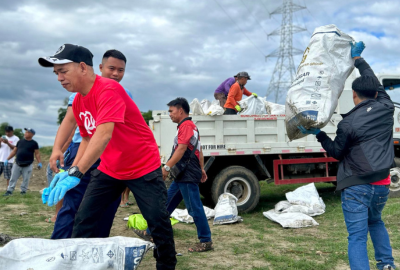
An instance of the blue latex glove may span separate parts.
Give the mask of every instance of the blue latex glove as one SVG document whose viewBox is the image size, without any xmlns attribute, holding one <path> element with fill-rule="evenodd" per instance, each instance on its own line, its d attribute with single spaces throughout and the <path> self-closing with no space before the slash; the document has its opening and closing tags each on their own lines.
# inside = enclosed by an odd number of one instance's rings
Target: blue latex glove
<svg viewBox="0 0 400 270">
<path fill-rule="evenodd" d="M 66 192 L 70 190 L 78 185 L 81 179 L 78 178 L 73 176 L 68 176 L 68 177 L 58 182 L 55 188 L 51 191 L 49 196 L 48 199 L 48 206 L 52 206 L 55 205 L 65 196 Z"/>
<path fill-rule="evenodd" d="M 59 181 L 61 181 L 66 178 L 68 177 L 68 172 L 64 171 L 61 172 L 56 174 L 51 183 L 49 187 L 44 189 L 43 192 L 42 196 L 42 200 L 43 204 L 46 204 L 48 200 L 50 193 L 55 187 Z"/>
<path fill-rule="evenodd" d="M 41 162 L 39 163 L 38 164 L 37 166 L 39 170 L 40 169 L 42 168 L 42 163 Z"/>
<path fill-rule="evenodd" d="M 321 130 L 317 128 L 314 128 L 306 129 L 302 126 L 297 126 L 298 129 L 304 134 L 309 134 L 318 135 L 316 134 L 320 133 Z"/>
<path fill-rule="evenodd" d="M 361 42 L 356 42 L 354 45 L 351 41 L 350 43 L 351 47 L 351 57 L 360 57 L 361 55 L 361 54 L 365 48 L 365 45 L 363 41 L 359 41 Z"/>
<path fill-rule="evenodd" d="M 8 164 L 8 160 L 5 160 L 4 163 L 5 166 L 9 165 Z"/>
</svg>

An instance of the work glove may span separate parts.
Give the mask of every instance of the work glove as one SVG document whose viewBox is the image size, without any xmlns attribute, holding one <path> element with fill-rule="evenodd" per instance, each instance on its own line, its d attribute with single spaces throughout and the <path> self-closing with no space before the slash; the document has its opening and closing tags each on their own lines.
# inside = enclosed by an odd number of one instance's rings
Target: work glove
<svg viewBox="0 0 400 270">
<path fill-rule="evenodd" d="M 252 93 L 252 95 L 256 98 L 258 98 L 258 95 L 256 93 Z"/>
<path fill-rule="evenodd" d="M 351 56 L 352 58 L 356 57 L 360 57 L 361 55 L 361 54 L 365 48 L 365 45 L 363 41 L 359 41 L 361 42 L 355 42 L 357 43 L 350 42 L 351 48 Z"/>
<path fill-rule="evenodd" d="M 43 204 L 46 204 L 48 200 L 50 193 L 55 187 L 58 182 L 68 177 L 68 172 L 64 171 L 65 170 L 60 169 L 60 172 L 56 174 L 51 183 L 50 182 L 50 186 L 44 189 L 42 195 L 42 200 Z"/>
<path fill-rule="evenodd" d="M 236 104 L 235 109 L 239 112 L 242 110 L 240 106 L 238 105 L 237 106 Z"/>
<path fill-rule="evenodd" d="M 306 129 L 302 126 L 297 126 L 298 129 L 304 134 L 309 134 L 318 135 L 316 134 L 320 133 L 321 130 L 317 128 L 314 128 Z"/>
<path fill-rule="evenodd" d="M 40 163 L 42 162 L 38 163 L 37 168 L 40 169 L 42 168 L 42 163 Z"/>
<path fill-rule="evenodd" d="M 4 166 L 7 166 L 8 164 L 8 160 L 5 160 L 4 162 Z"/>
<path fill-rule="evenodd" d="M 58 182 L 54 189 L 50 192 L 50 194 L 48 198 L 48 206 L 52 206 L 57 204 L 60 200 L 62 200 L 65 195 L 67 191 L 71 190 L 79 184 L 81 179 L 78 178 L 73 176 L 68 176 L 68 177 Z"/>
</svg>

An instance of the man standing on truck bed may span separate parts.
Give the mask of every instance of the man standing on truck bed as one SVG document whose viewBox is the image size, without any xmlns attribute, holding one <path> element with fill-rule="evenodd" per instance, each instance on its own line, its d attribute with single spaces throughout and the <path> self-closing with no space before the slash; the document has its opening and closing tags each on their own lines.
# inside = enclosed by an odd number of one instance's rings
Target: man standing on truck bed
<svg viewBox="0 0 400 270">
<path fill-rule="evenodd" d="M 224 107 L 227 100 L 227 97 L 229 93 L 229 91 L 232 85 L 236 82 L 237 78 L 237 75 L 234 75 L 234 76 L 227 79 L 219 85 L 217 89 L 215 90 L 214 95 L 215 99 L 219 101 L 221 107 Z"/>
<path fill-rule="evenodd" d="M 375 250 L 375 257 L 378 269 L 395 269 L 394 262 L 388 233 L 381 218 L 381 214 L 389 195 L 390 175 L 390 169 L 394 159 L 394 153 L 392 136 L 394 120 L 393 121 L 394 106 L 390 98 L 366 61 L 360 56 L 365 47 L 362 41 L 351 45 L 351 55 L 355 61 L 355 65 L 359 70 L 361 76 L 354 80 L 352 85 L 353 93 L 354 108 L 346 114 L 342 115 L 343 119 L 338 125 L 337 136 L 333 142 L 326 133 L 315 128 L 307 130 L 299 125 L 299 129 L 305 134 L 314 134 L 328 154 L 339 161 L 339 169 L 337 175 L 337 190 L 341 190 L 342 207 L 348 232 L 348 255 L 351 269 L 370 270 L 367 249 L 368 230 Z"/>
<path fill-rule="evenodd" d="M 173 151 L 170 158 L 162 169 L 164 181 L 169 174 L 174 176 L 174 180 L 168 190 L 167 209 L 170 215 L 173 212 L 183 199 L 190 215 L 193 217 L 197 229 L 198 239 L 201 241 L 187 251 L 192 252 L 204 252 L 213 250 L 213 246 L 211 238 L 211 232 L 209 226 L 200 197 L 199 186 L 199 182 L 203 183 L 208 179 L 204 167 L 204 157 L 201 149 L 200 136 L 197 128 L 189 116 L 190 107 L 186 99 L 182 98 L 178 98 L 168 103 L 169 109 L 169 114 L 172 121 L 177 124 L 177 134 L 174 140 L 174 144 Z M 142 231 L 134 229 L 134 231 L 137 235 L 146 240 L 151 241 L 150 230 Z M 176 167 L 180 169 L 181 173 L 177 176 L 173 172 Z"/>
<path fill-rule="evenodd" d="M 242 98 L 243 94 L 247 96 L 251 96 L 252 95 L 256 97 L 257 98 L 258 97 L 256 93 L 252 93 L 247 90 L 244 86 L 246 85 L 247 81 L 251 79 L 247 72 L 242 71 L 244 72 L 239 72 L 237 75 L 237 82 L 233 84 L 230 90 L 224 107 L 226 108 L 224 115 L 235 115 L 242 110 L 239 104 L 238 105 L 238 101 L 242 100 Z"/>
<path fill-rule="evenodd" d="M 91 238 L 96 236 L 96 229 L 99 225 L 103 211 L 117 199 L 125 188 L 129 187 L 136 199 L 137 204 L 148 224 L 156 246 L 154 256 L 157 261 L 156 266 L 158 270 L 174 269 L 177 262 L 172 227 L 166 207 L 167 191 L 162 176 L 158 147 L 151 131 L 144 120 L 137 106 L 118 82 L 114 80 L 97 76 L 93 71 L 92 53 L 87 49 L 81 46 L 65 44 L 52 56 L 39 59 L 39 63 L 43 66 L 53 67 L 53 71 L 64 88 L 70 92 L 77 92 L 72 105 L 74 116 L 79 128 L 82 139 L 76 156 L 72 165 L 68 171 L 68 177 L 59 180 L 50 194 L 48 201 L 55 204 L 64 197 L 65 193 L 79 184 L 83 176 L 101 156 L 100 166 L 92 172 L 92 176 L 76 215 L 72 234 L 72 238 Z"/>
</svg>

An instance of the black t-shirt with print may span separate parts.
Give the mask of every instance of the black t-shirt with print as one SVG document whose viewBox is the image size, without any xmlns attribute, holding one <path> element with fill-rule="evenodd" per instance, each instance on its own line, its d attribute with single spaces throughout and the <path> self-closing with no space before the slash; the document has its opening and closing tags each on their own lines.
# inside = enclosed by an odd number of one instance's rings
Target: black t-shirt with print
<svg viewBox="0 0 400 270">
<path fill-rule="evenodd" d="M 17 148 L 16 159 L 16 163 L 20 166 L 25 167 L 23 166 L 28 166 L 33 163 L 34 159 L 34 153 L 36 149 L 39 149 L 38 143 L 34 140 L 30 140 L 30 141 L 23 139 L 18 142 L 16 146 Z"/>
</svg>

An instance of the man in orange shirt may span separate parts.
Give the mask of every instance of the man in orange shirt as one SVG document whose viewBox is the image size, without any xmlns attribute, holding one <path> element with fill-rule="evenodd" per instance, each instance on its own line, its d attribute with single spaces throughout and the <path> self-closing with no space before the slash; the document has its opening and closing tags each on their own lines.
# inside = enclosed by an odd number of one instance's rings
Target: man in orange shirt
<svg viewBox="0 0 400 270">
<path fill-rule="evenodd" d="M 244 86 L 246 85 L 247 81 L 251 79 L 247 72 L 242 71 L 244 72 L 239 72 L 237 75 L 237 82 L 232 85 L 229 91 L 228 97 L 224 107 L 226 109 L 224 115 L 235 115 L 242 110 L 239 104 L 238 105 L 238 101 L 242 100 L 243 93 L 247 96 L 251 96 L 252 95 L 256 97 L 257 98 L 258 97 L 256 93 L 252 93 L 247 90 Z"/>
</svg>

